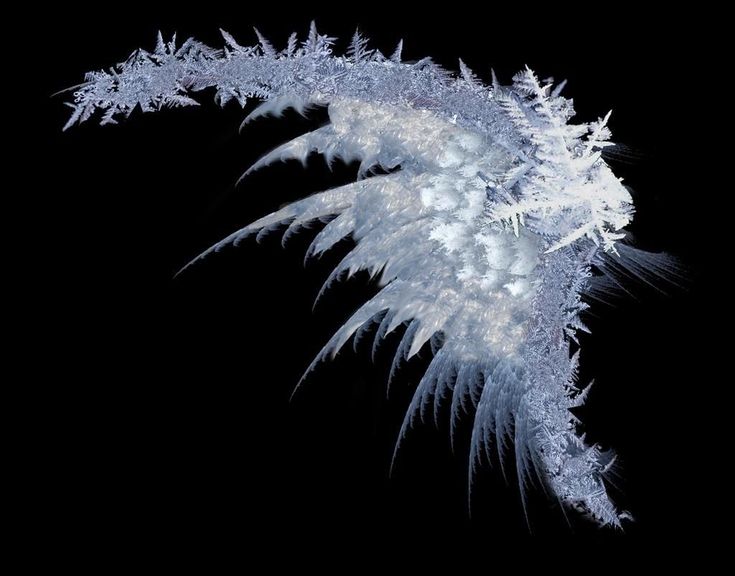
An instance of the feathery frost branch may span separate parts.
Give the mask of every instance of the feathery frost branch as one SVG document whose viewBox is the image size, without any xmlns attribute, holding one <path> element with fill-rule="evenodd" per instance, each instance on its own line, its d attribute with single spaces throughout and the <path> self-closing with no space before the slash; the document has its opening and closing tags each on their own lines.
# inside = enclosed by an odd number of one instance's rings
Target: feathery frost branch
<svg viewBox="0 0 735 576">
<path fill-rule="evenodd" d="M 560 95 L 562 85 L 542 84 L 528 67 L 508 86 L 486 85 L 460 60 L 456 78 L 427 58 L 415 63 L 401 62 L 402 41 L 389 59 L 369 48 L 366 39 L 356 32 L 344 57 L 333 53 L 334 39 L 319 33 L 313 23 L 305 42 L 292 35 L 280 51 L 256 30 L 258 45 L 244 47 L 223 30 L 224 49 L 214 49 L 191 39 L 178 46 L 159 37 L 154 52 L 139 50 L 113 69 L 89 73 L 74 94 L 73 112 L 65 129 L 101 111 L 102 123 L 110 123 L 140 107 L 143 112 L 197 104 L 192 95 L 205 88 L 215 88 L 218 102 L 261 100 L 262 104 L 244 121 L 294 108 L 303 113 L 310 105 L 327 105 L 331 123 L 287 142 L 258 161 L 246 174 L 276 161 L 301 160 L 316 151 L 328 160 L 360 161 L 358 181 L 299 200 L 233 233 L 198 258 L 286 224 L 285 237 L 313 221 L 330 221 L 315 237 L 307 256 L 319 255 L 350 235 L 357 245 L 337 266 L 325 285 L 363 269 L 380 275 L 382 290 L 367 302 L 336 332 L 309 369 L 376 326 L 375 345 L 401 324 L 408 326 L 396 353 L 391 377 L 428 342 L 435 353 L 406 413 L 399 440 L 428 412 L 438 419 L 442 402 L 449 403 L 453 441 L 458 421 L 474 411 L 471 445 L 471 470 L 483 459 L 493 459 L 493 445 L 502 461 L 512 440 L 521 488 L 537 477 L 563 502 L 581 509 L 604 524 L 619 525 L 622 516 L 607 496 L 604 479 L 613 457 L 577 436 L 578 422 L 569 411 L 585 399 L 576 386 L 577 356 L 570 356 L 569 344 L 584 327 L 579 317 L 586 307 L 580 296 L 592 286 L 591 266 L 635 249 L 618 244 L 633 214 L 631 196 L 600 155 L 609 142 L 608 116 L 590 124 L 571 124 L 572 103 Z M 373 167 L 384 167 L 390 174 L 368 177 Z"/>
</svg>

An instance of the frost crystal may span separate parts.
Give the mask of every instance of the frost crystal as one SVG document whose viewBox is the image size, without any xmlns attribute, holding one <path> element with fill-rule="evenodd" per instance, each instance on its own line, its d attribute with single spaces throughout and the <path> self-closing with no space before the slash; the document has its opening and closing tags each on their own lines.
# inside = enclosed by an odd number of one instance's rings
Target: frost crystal
<svg viewBox="0 0 735 576">
<path fill-rule="evenodd" d="M 213 86 L 222 105 L 234 98 L 243 106 L 250 97 L 264 101 L 244 122 L 292 108 L 303 113 L 310 105 L 328 105 L 330 124 L 291 140 L 260 159 L 246 174 L 273 162 L 305 158 L 316 151 L 328 160 L 360 161 L 360 174 L 355 182 L 297 201 L 243 228 L 203 253 L 198 259 L 246 237 L 286 225 L 285 237 L 314 220 L 333 218 L 314 238 L 307 256 L 319 255 L 349 235 L 357 244 L 332 273 L 325 285 L 363 269 L 380 276 L 382 289 L 338 330 L 310 366 L 337 352 L 352 337 L 359 338 L 376 325 L 376 344 L 401 324 L 408 326 L 396 352 L 393 371 L 430 341 L 434 356 L 408 408 L 398 443 L 416 418 L 438 417 L 442 402 L 449 402 L 452 436 L 461 414 L 476 409 L 471 444 L 472 469 L 496 449 L 502 462 L 511 443 L 522 489 L 533 476 L 540 478 L 560 500 L 586 512 L 603 524 L 619 525 L 622 516 L 607 497 L 603 478 L 614 458 L 579 438 L 576 419 L 569 411 L 585 399 L 575 384 L 577 355 L 571 355 L 569 344 L 584 327 L 579 317 L 585 306 L 580 295 L 591 287 L 591 267 L 613 257 L 621 265 L 636 266 L 635 250 L 618 242 L 633 213 L 630 195 L 600 156 L 609 139 L 608 116 L 590 124 L 568 124 L 573 112 L 571 101 L 559 95 L 562 87 L 540 82 L 529 68 L 516 75 L 511 86 L 485 86 L 461 60 L 458 78 L 426 59 L 413 63 L 401 63 L 401 43 L 389 59 L 369 47 L 357 32 L 344 56 L 332 55 L 332 38 L 319 34 L 313 24 L 306 40 L 300 44 L 294 34 L 280 53 L 256 31 L 260 45 L 244 48 L 224 31 L 225 49 L 217 50 L 190 39 L 178 46 L 159 37 L 154 53 L 138 50 L 113 70 L 89 73 L 74 95 L 73 113 L 65 129 L 101 110 L 103 125 L 140 107 L 143 111 L 196 104 L 189 94 Z M 371 175 L 377 166 L 391 173 Z"/>
</svg>

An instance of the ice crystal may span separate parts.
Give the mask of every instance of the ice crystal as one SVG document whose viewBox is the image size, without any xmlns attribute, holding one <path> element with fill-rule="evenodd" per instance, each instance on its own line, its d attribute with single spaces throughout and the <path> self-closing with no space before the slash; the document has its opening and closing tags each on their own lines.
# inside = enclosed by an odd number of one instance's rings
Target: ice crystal
<svg viewBox="0 0 735 576">
<path fill-rule="evenodd" d="M 426 58 L 414 63 L 401 62 L 402 43 L 388 59 L 356 33 L 344 57 L 332 53 L 333 39 L 318 33 L 313 23 L 305 42 L 292 35 L 281 52 L 256 31 L 260 45 L 245 48 L 224 31 L 225 49 L 216 50 L 191 39 L 178 46 L 159 37 L 154 52 L 139 50 L 112 70 L 89 73 L 74 94 L 73 113 L 65 128 L 101 112 L 105 124 L 140 107 L 144 111 L 197 104 L 190 94 L 213 86 L 221 105 L 235 98 L 242 106 L 252 97 L 263 102 L 244 122 L 292 108 L 302 113 L 312 105 L 328 106 L 329 124 L 287 142 L 255 163 L 246 174 L 275 161 L 302 160 L 315 151 L 327 160 L 360 161 L 359 177 L 355 182 L 309 196 L 236 231 L 193 261 L 241 239 L 286 225 L 284 237 L 315 220 L 333 218 L 316 236 L 306 256 L 321 254 L 349 235 L 357 245 L 339 264 L 324 285 L 363 269 L 380 278 L 381 290 L 356 311 L 325 346 L 310 368 L 375 327 L 376 344 L 403 323 L 407 326 L 395 356 L 393 371 L 430 341 L 434 355 L 406 413 L 398 443 L 416 418 L 439 417 L 442 402 L 449 403 L 452 436 L 461 414 L 475 410 L 471 444 L 471 468 L 497 450 L 501 462 L 513 445 L 521 492 L 533 475 L 541 479 L 562 502 L 585 511 L 603 524 L 619 525 L 622 516 L 608 497 L 603 478 L 614 456 L 584 443 L 571 409 L 585 400 L 576 384 L 577 354 L 570 354 L 570 343 L 584 326 L 579 317 L 586 307 L 580 296 L 591 287 L 591 270 L 596 264 L 604 273 L 611 258 L 633 268 L 641 264 L 635 250 L 619 242 L 633 213 L 630 195 L 601 156 L 611 134 L 606 126 L 609 115 L 591 124 L 571 124 L 572 102 L 560 95 L 563 84 L 542 83 L 528 67 L 515 76 L 510 86 L 484 85 L 461 60 L 455 77 Z M 389 173 L 372 175 L 377 166 Z"/>
</svg>

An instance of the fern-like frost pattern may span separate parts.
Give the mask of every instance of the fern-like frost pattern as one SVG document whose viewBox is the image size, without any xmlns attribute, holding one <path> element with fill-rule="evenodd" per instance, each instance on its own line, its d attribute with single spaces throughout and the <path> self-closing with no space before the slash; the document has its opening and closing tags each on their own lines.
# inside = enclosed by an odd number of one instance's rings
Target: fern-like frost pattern
<svg viewBox="0 0 735 576">
<path fill-rule="evenodd" d="M 294 108 L 302 114 L 311 106 L 327 106 L 331 123 L 283 144 L 254 164 L 245 174 L 277 161 L 301 160 L 316 152 L 326 159 L 361 163 L 357 181 L 299 200 L 233 233 L 190 263 L 252 235 L 285 228 L 284 238 L 314 220 L 330 220 L 312 241 L 307 257 L 318 256 L 349 235 L 357 245 L 337 266 L 324 285 L 364 270 L 380 278 L 381 290 L 354 313 L 321 351 L 308 371 L 352 339 L 374 333 L 375 345 L 401 325 L 406 326 L 390 376 L 428 342 L 435 353 L 407 411 L 398 444 L 417 419 L 440 418 L 447 404 L 453 441 L 460 418 L 474 412 L 470 454 L 472 473 L 482 460 L 504 462 L 513 450 L 522 496 L 529 482 L 538 478 L 561 502 L 581 510 L 603 524 L 618 526 L 625 515 L 610 500 L 603 480 L 615 457 L 585 443 L 571 410 L 585 399 L 576 382 L 577 354 L 571 355 L 570 344 L 582 329 L 583 293 L 592 289 L 591 268 L 617 258 L 620 266 L 636 266 L 636 250 L 620 242 L 633 213 L 631 196 L 600 155 L 609 142 L 608 115 L 590 124 L 571 124 L 572 102 L 559 94 L 564 86 L 540 81 L 529 68 L 518 73 L 510 86 L 484 85 L 460 59 L 457 76 L 426 59 L 412 63 L 401 62 L 401 43 L 390 58 L 370 48 L 357 32 L 344 56 L 333 54 L 333 39 L 319 33 L 313 24 L 303 43 L 293 34 L 281 52 L 258 33 L 259 45 L 244 47 L 224 31 L 225 48 L 216 50 L 190 39 L 179 46 L 159 38 L 154 52 L 139 50 L 112 70 L 89 73 L 75 92 L 68 127 L 100 111 L 103 125 L 140 108 L 144 111 L 197 104 L 191 94 L 214 86 L 219 103 L 263 101 L 244 121 Z M 375 167 L 388 174 L 373 175 Z"/>
</svg>

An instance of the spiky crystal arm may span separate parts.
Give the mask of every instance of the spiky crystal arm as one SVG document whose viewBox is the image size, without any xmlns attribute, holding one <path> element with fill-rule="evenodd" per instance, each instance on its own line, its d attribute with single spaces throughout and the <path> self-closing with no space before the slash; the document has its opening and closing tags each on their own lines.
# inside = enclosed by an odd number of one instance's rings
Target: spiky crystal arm
<svg viewBox="0 0 735 576">
<path fill-rule="evenodd" d="M 315 238 L 308 255 L 320 254 L 349 234 L 357 243 L 326 282 L 366 269 L 381 276 L 383 288 L 341 327 L 313 363 L 336 353 L 350 337 L 361 337 L 377 323 L 376 344 L 402 323 L 408 326 L 397 351 L 391 375 L 428 341 L 436 354 L 418 386 L 401 431 L 401 439 L 417 416 L 435 415 L 443 400 L 451 401 L 451 434 L 463 412 L 476 407 L 471 450 L 473 466 L 494 445 L 503 460 L 508 437 L 513 436 L 520 486 L 536 473 L 563 502 L 581 507 L 602 523 L 619 525 L 620 516 L 607 496 L 603 478 L 611 457 L 583 444 L 569 409 L 582 402 L 574 385 L 577 359 L 569 354 L 569 341 L 582 328 L 580 295 L 588 286 L 591 265 L 601 253 L 613 253 L 632 214 L 631 197 L 600 156 L 608 141 L 607 117 L 591 124 L 569 124 L 573 106 L 550 84 L 543 85 L 528 68 L 515 76 L 512 86 L 484 86 L 460 60 L 460 75 L 456 78 L 427 59 L 411 64 L 401 62 L 401 44 L 390 58 L 370 49 L 357 33 L 345 56 L 332 55 L 332 40 L 312 27 L 306 40 L 300 44 L 294 34 L 280 53 L 259 34 L 259 46 L 243 47 L 224 31 L 225 48 L 217 51 L 191 39 L 178 46 L 159 37 L 154 53 L 139 50 L 115 69 L 90 73 L 74 94 L 73 113 L 65 128 L 102 110 L 102 124 L 140 108 L 144 111 L 196 104 L 190 93 L 213 86 L 221 103 L 257 98 L 264 102 L 245 121 L 292 107 L 301 112 L 310 105 L 328 105 L 331 123 L 284 144 L 257 162 L 250 171 L 278 160 L 305 159 L 310 152 L 361 163 L 358 181 L 298 201 L 232 234 L 202 255 L 287 223 L 286 235 L 311 221 L 336 216 Z M 373 166 L 399 170 L 383 176 L 365 177 Z"/>
</svg>

